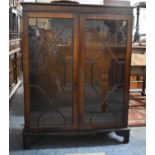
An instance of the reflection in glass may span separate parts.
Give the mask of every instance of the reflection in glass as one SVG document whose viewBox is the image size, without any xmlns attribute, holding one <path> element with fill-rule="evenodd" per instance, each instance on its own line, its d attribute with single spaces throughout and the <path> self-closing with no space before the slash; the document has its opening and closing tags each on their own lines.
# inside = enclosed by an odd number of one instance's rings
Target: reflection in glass
<svg viewBox="0 0 155 155">
<path fill-rule="evenodd" d="M 36 18 L 30 18 L 29 21 L 29 63 L 30 77 L 29 75 L 30 83 L 30 112 L 31 116 L 30 121 L 32 126 L 63 126 L 72 124 L 72 89 L 73 71 L 72 73 L 73 67 L 73 21 L 70 19 L 58 19 Z"/>
<path fill-rule="evenodd" d="M 124 68 L 125 64 L 126 43 L 127 41 L 126 35 L 127 31 L 127 21 L 96 20 L 86 20 L 86 28 L 85 26 L 86 31 L 85 52 L 85 73 L 84 78 L 85 76 L 84 101 L 84 122 L 88 124 L 101 123 L 107 123 L 114 124 L 112 123 L 122 124 L 122 116 L 124 97 L 124 84 L 125 80 L 124 78 L 125 72 Z"/>
</svg>

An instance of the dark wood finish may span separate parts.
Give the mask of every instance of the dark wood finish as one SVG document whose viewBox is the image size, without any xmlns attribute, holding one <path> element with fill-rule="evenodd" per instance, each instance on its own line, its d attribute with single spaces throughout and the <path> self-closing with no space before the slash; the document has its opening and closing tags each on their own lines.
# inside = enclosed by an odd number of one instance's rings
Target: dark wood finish
<svg viewBox="0 0 155 155">
<path fill-rule="evenodd" d="M 126 15 L 132 15 L 132 8 L 130 7 L 126 7 L 118 6 L 116 7 L 112 6 L 94 5 L 84 5 L 66 4 L 56 4 L 38 3 L 21 3 L 21 4 L 24 8 L 23 12 L 53 12 L 62 13 L 66 12 L 81 13 L 94 13 L 105 14 Z"/>
<path fill-rule="evenodd" d="M 27 23 L 28 25 L 28 19 L 26 14 L 24 14 L 23 17 L 24 21 L 23 19 L 23 26 L 22 41 L 23 58 L 23 77 L 24 83 L 23 81 L 24 85 L 24 119 L 25 117 L 24 121 L 25 121 L 24 127 L 28 129 L 29 127 L 29 90 L 28 85 L 29 87 L 29 82 L 28 73 L 29 75 L 28 68 L 29 62 L 28 53 L 28 28 Z M 27 46 L 25 46 L 26 44 Z"/>
<path fill-rule="evenodd" d="M 131 36 L 132 28 L 132 20 L 129 20 L 128 22 L 129 26 L 128 24 L 128 30 L 127 34 L 128 38 L 127 48 L 126 61 L 127 59 L 126 67 L 125 71 L 126 69 L 125 77 L 126 81 L 126 85 L 125 89 L 126 89 L 125 93 L 126 91 L 125 96 L 125 102 L 124 107 L 125 105 L 124 112 L 126 114 L 124 118 L 124 125 L 127 126 L 128 124 L 128 113 L 129 97 L 130 81 L 130 73 L 129 75 L 131 68 L 130 69 L 131 65 L 131 59 L 132 43 L 132 34 Z"/>
<path fill-rule="evenodd" d="M 129 133 L 130 133 L 130 129 L 123 128 L 121 129 L 108 129 L 100 130 L 97 129 L 93 130 L 81 130 L 80 132 L 76 131 L 72 131 L 66 132 L 67 131 L 61 132 L 40 132 L 28 133 L 24 131 L 23 132 L 23 148 L 25 149 L 29 149 L 33 148 L 33 145 L 35 145 L 40 141 L 43 139 L 45 139 L 44 140 L 48 138 L 48 140 L 51 139 L 56 138 L 60 138 L 60 135 L 63 140 L 68 137 L 72 137 L 76 138 L 78 136 L 93 136 L 91 135 L 97 136 L 95 135 L 103 136 L 109 133 L 110 132 L 115 132 L 118 136 L 123 137 L 123 141 L 122 139 L 121 143 L 128 143 L 130 138 Z M 121 141 L 117 142 L 120 143 L 120 142 Z"/>
<path fill-rule="evenodd" d="M 55 134 L 76 133 L 82 132 L 101 131 L 105 132 L 110 131 L 117 131 L 116 133 L 124 137 L 125 138 L 124 142 L 128 142 L 129 136 L 129 130 L 127 129 L 128 115 L 129 88 L 130 76 L 131 50 L 132 12 L 132 8 L 128 7 L 115 7 L 96 5 L 54 4 L 56 3 L 49 4 L 35 3 L 22 3 L 23 7 L 23 32 L 22 36 L 23 40 L 22 44 L 23 54 L 24 85 L 24 109 L 25 123 L 23 135 L 24 143 L 25 147 L 29 142 L 28 137 L 32 135 L 42 135 L 47 134 L 51 135 Z M 63 78 L 62 82 L 64 89 L 67 82 L 70 82 L 73 89 L 72 94 L 72 120 L 70 124 L 50 125 L 33 125 L 32 121 L 37 121 L 34 119 L 32 120 L 32 116 L 33 108 L 37 108 L 36 106 L 32 108 L 33 90 L 29 88 L 31 84 L 30 73 L 32 69 L 32 65 L 29 64 L 33 59 L 29 53 L 31 49 L 30 46 L 31 44 L 28 32 L 29 32 L 29 18 L 38 19 L 47 19 L 49 23 L 49 19 L 55 19 L 50 21 L 56 24 L 56 18 L 59 22 L 63 19 L 68 20 L 72 19 L 73 23 L 73 29 L 72 33 L 73 37 L 73 61 L 70 62 L 70 64 L 66 64 L 62 67 L 64 71 L 62 72 Z M 118 65 L 120 65 L 124 68 L 122 73 L 121 68 L 117 66 L 118 73 L 115 74 L 125 80 L 121 85 L 117 87 L 116 93 L 121 93 L 123 90 L 123 95 L 121 99 L 121 110 L 117 111 L 121 113 L 118 122 L 114 122 L 113 120 L 105 121 L 105 123 L 101 123 L 95 122 L 91 123 L 86 123 L 84 119 L 85 115 L 85 101 L 84 97 L 85 93 L 86 82 L 90 83 L 92 86 L 95 82 L 95 78 L 100 79 L 99 81 L 101 85 L 99 91 L 103 92 L 105 98 L 113 99 L 106 94 L 109 90 L 110 85 L 108 81 L 110 67 L 111 67 L 111 72 L 116 72 L 110 65 L 110 62 L 117 56 Z M 109 58 L 108 65 L 104 66 L 107 68 L 106 74 L 100 73 L 105 75 L 98 78 L 96 71 L 99 73 L 99 68 L 97 68 L 91 63 L 90 68 L 88 63 L 88 67 L 85 68 L 86 36 L 88 37 L 86 31 L 86 20 L 97 21 L 110 21 L 116 28 L 118 30 L 121 24 L 116 21 L 124 21 L 123 25 L 125 24 L 126 29 L 125 38 L 126 43 L 122 42 L 123 46 L 121 48 L 120 43 L 116 45 L 112 43 L 111 45 L 106 45 L 106 48 L 111 52 L 104 52 L 106 53 L 110 53 Z M 64 53 L 64 57 L 65 61 L 72 58 L 71 56 L 66 54 L 67 48 L 64 46 L 67 44 L 62 44 L 59 49 L 55 44 L 51 43 L 53 49 L 54 51 L 56 46 L 58 51 Z M 104 104 L 105 108 L 102 109 L 102 113 L 106 112 L 112 115 L 110 111 L 106 110 L 107 104 Z M 95 46 L 95 44 L 89 44 L 91 49 L 99 48 L 99 45 Z M 46 93 L 48 100 L 52 97 L 47 95 L 49 93 L 46 89 L 41 92 Z M 43 30 L 38 25 L 34 25 L 35 28 L 39 29 L 39 31 Z M 104 62 L 98 60 L 99 66 L 103 66 L 101 62 Z M 52 74 L 54 68 L 50 67 L 50 73 Z M 107 26 L 107 30 L 113 29 L 108 25 Z M 119 42 L 116 36 L 115 35 L 113 39 Z M 41 117 L 41 114 L 38 115 L 36 110 L 36 117 Z M 99 43 L 103 46 L 105 41 L 101 42 Z M 116 80 L 122 82 L 117 76 Z M 50 27 L 50 34 L 52 31 L 52 27 Z M 73 66 L 72 72 L 71 69 L 71 63 Z M 64 112 L 62 107 L 60 106 L 62 112 Z M 47 114 L 47 118 L 50 118 L 50 113 L 49 116 Z M 107 54 L 102 54 L 102 58 L 104 56 Z M 97 93 L 96 89 L 92 90 Z M 98 37 L 102 40 L 99 35 L 98 33 Z M 44 52 L 45 47 L 41 52 Z M 41 104 L 45 104 L 45 99 L 43 103 Z M 105 57 L 103 61 L 106 61 Z M 44 86 L 48 88 L 48 85 Z M 58 34 L 60 35 L 60 30 Z M 56 40 L 59 42 L 61 40 Z M 93 52 L 90 50 L 91 54 Z"/>
</svg>

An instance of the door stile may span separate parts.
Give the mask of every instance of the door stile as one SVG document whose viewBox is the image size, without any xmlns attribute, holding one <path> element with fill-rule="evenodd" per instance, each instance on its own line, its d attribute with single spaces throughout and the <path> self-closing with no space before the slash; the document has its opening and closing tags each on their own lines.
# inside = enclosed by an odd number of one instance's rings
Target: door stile
<svg viewBox="0 0 155 155">
<path fill-rule="evenodd" d="M 131 34 L 132 30 L 132 17 L 129 17 L 127 21 L 128 23 L 127 40 L 127 46 L 126 59 L 125 78 L 126 83 L 125 84 L 125 100 L 124 98 L 125 102 L 124 106 L 123 110 L 124 109 L 123 113 L 125 114 L 123 118 L 123 122 L 124 126 L 128 126 L 128 112 L 129 102 L 129 98 L 130 82 L 130 78 L 131 62 L 131 56 L 132 52 L 131 54 L 132 48 L 132 32 Z"/>
<path fill-rule="evenodd" d="M 85 18 L 83 18 L 82 14 L 80 17 L 80 37 L 79 37 L 80 39 L 79 46 L 80 44 L 79 49 L 79 128 L 81 128 L 84 122 L 83 121 L 84 109 L 83 105 L 84 107 L 84 53 L 85 37 L 85 28 L 84 30 L 85 26 L 84 28 L 85 24 Z"/>
<path fill-rule="evenodd" d="M 78 88 L 79 84 L 79 28 L 78 15 L 74 15 L 74 47 L 73 51 L 74 49 L 74 55 L 73 53 L 74 57 L 73 78 L 73 109 L 72 113 L 73 117 L 73 127 L 75 130 L 78 129 L 78 110 L 79 106 L 78 108 L 79 100 L 79 86 Z"/>
<path fill-rule="evenodd" d="M 23 27 L 22 40 L 23 60 L 23 72 L 24 94 L 24 117 L 25 125 L 25 129 L 28 129 L 29 128 L 30 120 L 30 103 L 29 96 L 30 98 L 29 93 L 30 95 L 29 88 L 29 64 L 28 66 L 29 62 L 28 49 L 28 15 L 25 13 L 24 12 L 23 19 L 24 19 L 23 22 Z"/>
</svg>

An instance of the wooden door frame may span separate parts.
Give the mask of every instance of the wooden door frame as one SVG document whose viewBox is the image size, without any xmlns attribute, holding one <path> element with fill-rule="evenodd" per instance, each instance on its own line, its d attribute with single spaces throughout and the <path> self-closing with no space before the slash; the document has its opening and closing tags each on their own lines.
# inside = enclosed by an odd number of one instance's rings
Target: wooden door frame
<svg viewBox="0 0 155 155">
<path fill-rule="evenodd" d="M 104 129 L 114 128 L 127 127 L 128 123 L 128 109 L 129 99 L 130 73 L 131 60 L 132 40 L 132 17 L 129 15 L 121 15 L 103 14 L 81 14 L 80 17 L 80 39 L 79 46 L 80 44 L 79 51 L 80 49 L 79 54 L 80 59 L 79 64 L 79 106 L 79 129 L 93 129 L 106 128 Z M 84 60 L 85 42 L 85 23 L 86 19 L 92 19 L 113 20 L 123 20 L 127 21 L 128 26 L 127 37 L 127 49 L 126 54 L 125 73 L 125 93 L 124 98 L 123 111 L 122 126 L 115 124 L 104 124 L 98 125 L 100 124 L 94 124 L 90 125 L 84 124 L 83 120 L 84 114 Z"/>
<path fill-rule="evenodd" d="M 68 13 L 53 13 L 43 12 L 45 13 L 39 12 L 27 12 L 29 13 L 24 12 L 23 17 L 23 27 L 22 40 L 23 60 L 23 68 L 24 88 L 24 111 L 25 125 L 24 127 L 26 131 L 46 131 L 57 130 L 55 131 L 62 130 L 77 130 L 78 126 L 78 79 L 79 75 L 78 70 L 78 63 L 79 57 L 78 53 L 79 49 L 79 42 L 78 37 L 79 39 L 78 32 L 79 28 L 78 21 L 78 17 L 76 14 Z M 29 49 L 28 36 L 28 32 L 29 18 L 58 18 L 73 19 L 74 23 L 73 22 L 74 28 L 74 39 L 73 37 L 74 45 L 73 62 L 73 97 L 72 102 L 73 100 L 72 107 L 72 124 L 71 126 L 49 127 L 31 127 L 30 124 L 30 99 L 29 80 L 29 52 L 28 47 Z"/>
</svg>

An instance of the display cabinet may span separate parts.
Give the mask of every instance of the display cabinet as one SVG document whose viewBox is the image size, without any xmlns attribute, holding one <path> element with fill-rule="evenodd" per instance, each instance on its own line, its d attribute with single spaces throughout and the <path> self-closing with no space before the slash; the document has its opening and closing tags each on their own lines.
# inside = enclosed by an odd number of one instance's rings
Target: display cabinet
<svg viewBox="0 0 155 155">
<path fill-rule="evenodd" d="M 114 131 L 119 135 L 124 137 L 123 143 L 129 142 L 128 115 L 129 87 L 130 79 L 130 73 L 132 32 L 132 8 L 128 7 L 114 7 L 99 5 L 82 5 L 73 3 L 58 3 L 50 4 L 42 3 L 22 3 L 23 9 L 23 35 L 22 39 L 23 55 L 24 85 L 24 100 L 25 124 L 23 134 L 24 146 L 28 147 L 32 137 L 46 135 L 50 136 L 54 135 L 75 134 L 75 135 L 89 133 L 101 133 Z"/>
</svg>

